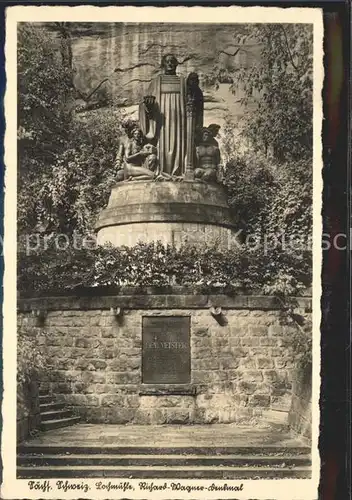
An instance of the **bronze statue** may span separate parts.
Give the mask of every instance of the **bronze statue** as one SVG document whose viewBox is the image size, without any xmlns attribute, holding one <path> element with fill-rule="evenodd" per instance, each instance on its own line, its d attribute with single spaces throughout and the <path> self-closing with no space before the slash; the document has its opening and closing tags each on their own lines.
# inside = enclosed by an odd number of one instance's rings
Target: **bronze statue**
<svg viewBox="0 0 352 500">
<path fill-rule="evenodd" d="M 199 78 L 197 73 L 191 72 L 186 79 L 176 74 L 176 69 L 179 63 L 174 54 L 167 54 L 162 57 L 161 67 L 164 72 L 152 80 L 147 93 L 139 107 L 139 121 L 141 130 L 145 140 L 158 148 L 158 168 L 157 179 L 180 180 L 184 178 L 191 181 L 194 177 L 194 170 L 196 162 L 196 155 L 195 146 L 199 143 L 203 125 L 204 103 L 203 93 L 199 86 Z"/>
<path fill-rule="evenodd" d="M 183 176 L 185 169 L 186 141 L 186 81 L 184 77 L 176 75 L 176 69 L 179 63 L 173 54 L 166 54 L 162 59 L 161 66 L 164 73 L 152 80 L 148 92 L 140 106 L 139 111 L 140 126 L 145 138 L 154 145 L 158 147 L 160 169 L 164 173 L 170 176 Z"/>
<path fill-rule="evenodd" d="M 126 144 L 122 143 L 120 146 L 116 159 L 115 164 L 117 168 L 117 181 L 137 179 L 135 180 L 148 180 L 153 179 L 158 175 L 157 168 L 158 163 L 157 158 L 157 152 L 156 147 L 150 144 L 144 144 L 143 136 L 141 130 L 136 127 L 132 132 Z"/>
<path fill-rule="evenodd" d="M 135 128 L 130 132 L 128 142 L 121 144 L 116 158 L 115 165 L 117 167 L 116 182 L 136 180 L 155 180 L 157 181 L 170 180 L 179 181 L 184 179 L 179 176 L 172 176 L 161 170 L 157 155 L 157 148 L 152 144 L 148 143 L 144 143 L 142 132 L 139 128 Z"/>
<path fill-rule="evenodd" d="M 211 141 L 215 146 L 219 147 L 219 144 L 216 138 L 218 135 L 220 128 L 221 128 L 220 125 L 216 124 L 211 124 L 206 128 L 208 128 L 212 136 L 212 141 Z"/>
<path fill-rule="evenodd" d="M 200 142 L 196 149 L 197 159 L 197 166 L 194 173 L 194 178 L 209 182 L 216 182 L 218 170 L 220 166 L 221 161 L 219 148 L 212 142 L 213 138 L 211 133 L 208 128 L 203 128 L 201 137 Z"/>
<path fill-rule="evenodd" d="M 187 78 L 187 103 L 193 107 L 194 119 L 194 125 L 195 139 L 196 145 L 199 141 L 200 137 L 203 126 L 204 108 L 204 100 L 203 93 L 199 86 L 199 78 L 197 73 L 191 72 Z"/>
</svg>

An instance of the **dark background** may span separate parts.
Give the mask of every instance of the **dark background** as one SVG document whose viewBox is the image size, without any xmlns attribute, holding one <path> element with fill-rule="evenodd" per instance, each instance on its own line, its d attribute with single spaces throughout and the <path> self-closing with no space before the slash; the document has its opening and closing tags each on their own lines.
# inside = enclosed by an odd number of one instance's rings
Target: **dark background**
<svg viewBox="0 0 352 500">
<path fill-rule="evenodd" d="M 112 2 L 48 1 L 44 2 L 26 1 L 0 1 L 0 133 L 1 137 L 0 148 L 1 170 L 0 176 L 1 188 L 0 218 L 1 244 L 3 236 L 4 151 L 3 140 L 5 126 L 3 100 L 6 84 L 4 53 L 5 27 L 5 10 L 8 5 L 125 5 L 148 6 L 185 5 L 222 6 L 234 5 L 245 6 L 256 5 L 286 7 L 321 7 L 324 12 L 324 54 L 325 77 L 323 94 L 324 104 L 323 143 L 324 165 L 323 175 L 324 179 L 323 208 L 324 226 L 323 231 L 334 235 L 341 233 L 346 234 L 347 246 L 346 250 L 331 249 L 323 252 L 323 267 L 322 324 L 321 359 L 322 381 L 320 404 L 321 409 L 320 450 L 322 464 L 319 500 L 343 500 L 351 498 L 351 465 L 350 460 L 351 438 L 351 367 L 350 330 L 351 307 L 350 228 L 352 221 L 350 208 L 351 160 L 351 80 L 351 12 L 350 1 L 323 1 L 318 2 L 304 1 L 241 1 L 237 2 L 213 1 L 186 1 L 170 0 L 166 2 L 140 1 Z M 0 276 L 3 277 L 3 257 L 0 259 Z M 0 373 L 0 389 L 2 393 L 2 378 Z M 343 237 L 338 244 L 344 245 Z"/>
</svg>

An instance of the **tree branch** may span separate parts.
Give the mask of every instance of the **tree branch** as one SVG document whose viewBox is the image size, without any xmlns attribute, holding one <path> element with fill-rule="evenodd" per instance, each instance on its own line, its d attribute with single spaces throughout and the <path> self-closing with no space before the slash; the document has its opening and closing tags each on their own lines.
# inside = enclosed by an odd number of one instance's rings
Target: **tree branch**
<svg viewBox="0 0 352 500">
<path fill-rule="evenodd" d="M 291 63 L 293 67 L 296 71 L 298 73 L 299 73 L 299 69 L 298 68 L 295 64 L 293 60 L 293 59 L 289 46 L 287 35 L 285 29 L 281 24 L 280 27 L 282 30 L 283 31 L 286 44 L 287 51 L 290 58 Z"/>
</svg>

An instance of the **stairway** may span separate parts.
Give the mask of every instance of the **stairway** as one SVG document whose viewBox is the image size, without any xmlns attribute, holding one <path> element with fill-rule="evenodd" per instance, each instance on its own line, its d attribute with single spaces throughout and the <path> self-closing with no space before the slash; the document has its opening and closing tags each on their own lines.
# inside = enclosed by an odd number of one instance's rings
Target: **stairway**
<svg viewBox="0 0 352 500">
<path fill-rule="evenodd" d="M 80 417 L 73 415 L 71 410 L 66 408 L 64 403 L 56 402 L 50 394 L 48 390 L 41 388 L 39 392 L 39 399 L 41 419 L 40 430 L 45 431 L 56 429 L 63 427 L 69 426 L 77 423 L 80 421 Z"/>
<path fill-rule="evenodd" d="M 83 445 L 65 446 L 27 443 L 18 447 L 17 478 L 130 478 L 149 479 L 153 478 L 178 479 L 194 478 L 205 479 L 271 479 L 294 478 L 307 479 L 311 477 L 310 448 L 304 446 L 290 447 L 267 446 L 255 447 L 167 447 L 159 448 L 149 447 L 87 446 Z"/>
</svg>

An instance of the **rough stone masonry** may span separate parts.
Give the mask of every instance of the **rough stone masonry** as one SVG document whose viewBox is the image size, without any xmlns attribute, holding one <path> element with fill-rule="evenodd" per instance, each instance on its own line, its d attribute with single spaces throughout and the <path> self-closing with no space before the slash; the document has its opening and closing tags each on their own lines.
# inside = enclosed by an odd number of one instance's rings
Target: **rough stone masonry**
<svg viewBox="0 0 352 500">
<path fill-rule="evenodd" d="M 50 361 L 45 378 L 52 394 L 72 407 L 88 422 L 97 423 L 175 424 L 247 422 L 251 419 L 258 420 L 264 410 L 269 409 L 279 398 L 291 393 L 292 374 L 295 362 L 284 343 L 292 328 L 281 324 L 280 311 L 273 297 L 182 295 L 143 295 L 100 297 L 62 297 L 43 299 L 23 299 L 19 301 L 19 328 L 30 329 Z M 189 384 L 143 384 L 142 317 L 188 317 L 190 321 L 190 371 Z M 209 306 L 215 303 L 223 307 L 221 324 L 210 313 Z M 38 325 L 30 310 L 44 308 L 46 316 L 42 325 Z M 299 303 L 303 313 L 309 315 L 310 299 L 302 298 Z M 116 306 L 121 308 L 120 318 L 114 313 Z"/>
</svg>

